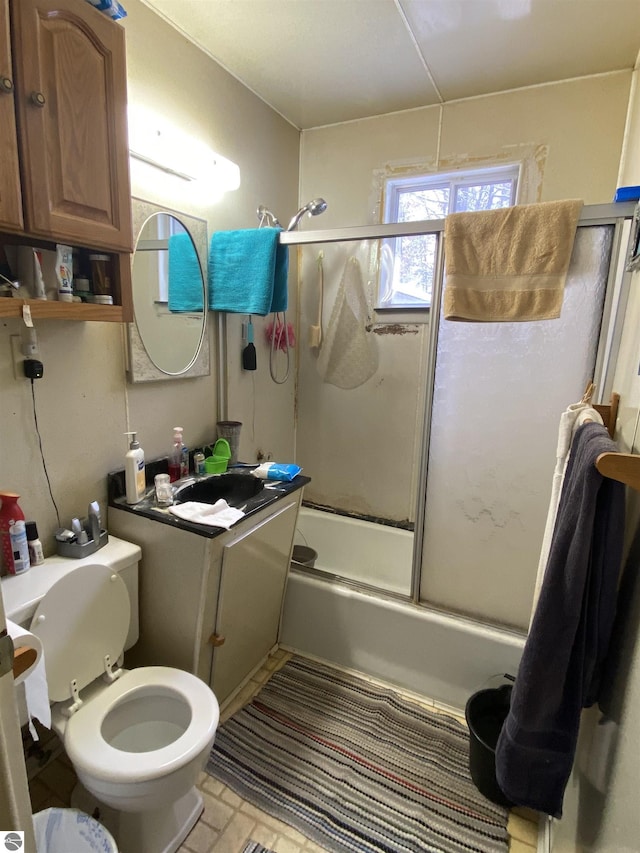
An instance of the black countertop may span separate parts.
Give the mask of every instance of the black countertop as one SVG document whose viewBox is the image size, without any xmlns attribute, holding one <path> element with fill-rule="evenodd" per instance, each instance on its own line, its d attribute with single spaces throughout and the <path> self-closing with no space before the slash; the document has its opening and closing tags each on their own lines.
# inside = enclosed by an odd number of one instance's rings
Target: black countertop
<svg viewBox="0 0 640 853">
<path fill-rule="evenodd" d="M 166 472 L 166 463 L 163 471 L 162 466 L 156 471 L 153 466 L 147 466 L 147 488 L 143 500 L 133 505 L 127 503 L 125 497 L 125 485 L 124 470 L 108 474 L 108 503 L 110 507 L 119 509 L 209 538 L 214 538 L 227 532 L 226 528 L 199 524 L 182 519 L 169 512 L 167 508 L 158 506 L 155 499 L 155 490 L 152 484 L 156 473 Z M 264 480 L 264 487 L 256 495 L 242 500 L 241 507 L 245 516 L 232 526 L 232 530 L 249 518 L 284 497 L 302 488 L 311 481 L 309 477 L 299 475 L 289 482 Z M 192 476 L 172 483 L 174 489 L 193 483 L 211 479 L 224 475 L 209 474 L 196 477 Z M 249 467 L 229 468 L 229 473 L 254 478 Z"/>
</svg>

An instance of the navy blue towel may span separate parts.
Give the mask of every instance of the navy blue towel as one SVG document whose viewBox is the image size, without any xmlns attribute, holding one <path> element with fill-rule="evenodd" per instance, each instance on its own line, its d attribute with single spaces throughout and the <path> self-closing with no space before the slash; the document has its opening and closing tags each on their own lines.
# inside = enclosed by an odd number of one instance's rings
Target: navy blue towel
<svg viewBox="0 0 640 853">
<path fill-rule="evenodd" d="M 585 423 L 576 431 L 565 477 L 541 593 L 519 668 L 511 699 L 511 707 L 501 732 L 496 751 L 496 779 L 505 796 L 515 804 L 529 807 L 557 817 L 561 817 L 564 792 L 573 764 L 582 708 L 590 706 L 597 700 L 603 664 L 610 638 L 616 608 L 617 586 L 622 556 L 624 529 L 624 485 L 601 475 L 594 466 L 600 453 L 618 450 L 604 427 L 595 423 Z"/>
</svg>

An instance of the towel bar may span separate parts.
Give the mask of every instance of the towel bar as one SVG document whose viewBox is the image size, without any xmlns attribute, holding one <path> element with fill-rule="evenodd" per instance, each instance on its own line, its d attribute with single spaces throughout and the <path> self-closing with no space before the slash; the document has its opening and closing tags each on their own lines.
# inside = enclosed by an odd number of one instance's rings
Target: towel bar
<svg viewBox="0 0 640 853">
<path fill-rule="evenodd" d="M 612 452 L 600 454 L 596 461 L 596 469 L 604 476 L 619 481 L 635 490 L 640 491 L 640 454 L 633 454 Z"/>
</svg>

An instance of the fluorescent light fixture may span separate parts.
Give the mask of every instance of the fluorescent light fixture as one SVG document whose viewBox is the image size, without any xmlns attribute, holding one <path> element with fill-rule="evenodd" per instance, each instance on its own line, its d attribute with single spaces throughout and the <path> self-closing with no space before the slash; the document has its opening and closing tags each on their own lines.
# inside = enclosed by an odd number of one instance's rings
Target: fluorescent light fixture
<svg viewBox="0 0 640 853">
<path fill-rule="evenodd" d="M 220 193 L 237 189 L 240 184 L 240 170 L 236 164 L 215 152 L 206 145 L 170 123 L 163 117 L 144 107 L 129 104 L 128 113 L 130 156 L 146 164 L 187 182 L 195 182 L 216 192 Z"/>
</svg>

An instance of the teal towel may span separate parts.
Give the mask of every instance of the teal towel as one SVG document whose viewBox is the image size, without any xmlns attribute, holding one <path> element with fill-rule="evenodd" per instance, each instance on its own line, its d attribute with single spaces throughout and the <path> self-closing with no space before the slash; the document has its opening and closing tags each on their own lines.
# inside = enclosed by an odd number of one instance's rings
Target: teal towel
<svg viewBox="0 0 640 853">
<path fill-rule="evenodd" d="M 170 236 L 168 240 L 168 307 L 171 312 L 192 312 L 203 311 L 204 303 L 204 285 L 199 260 L 189 233 L 178 233 Z"/>
<path fill-rule="evenodd" d="M 275 311 L 284 312 L 287 307 L 288 246 L 280 246 L 278 238 L 281 229 L 271 228 L 258 228 L 215 232 L 210 243 L 208 280 L 209 290 L 209 308 L 213 310 L 264 316 Z"/>
</svg>

